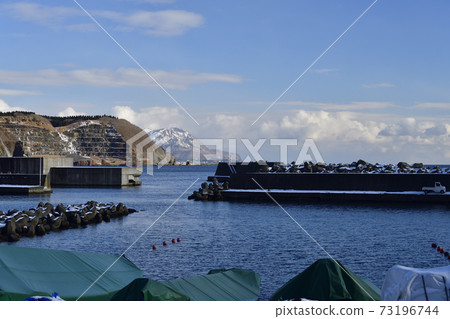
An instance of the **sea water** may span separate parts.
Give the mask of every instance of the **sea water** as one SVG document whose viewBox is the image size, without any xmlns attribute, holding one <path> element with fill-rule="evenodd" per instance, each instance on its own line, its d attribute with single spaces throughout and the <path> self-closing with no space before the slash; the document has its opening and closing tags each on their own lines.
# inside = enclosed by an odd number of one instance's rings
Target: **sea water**
<svg viewBox="0 0 450 319">
<path fill-rule="evenodd" d="M 121 202 L 138 212 L 112 222 L 47 234 L 43 237 L 23 238 L 18 243 L 0 243 L 8 245 L 116 254 L 123 254 L 143 270 L 145 277 L 157 280 L 165 280 L 205 274 L 211 269 L 224 268 L 244 268 L 256 271 L 261 278 L 261 300 L 267 300 L 279 287 L 320 258 L 335 258 L 358 275 L 371 281 L 381 288 L 387 269 L 397 264 L 413 267 L 426 268 L 449 265 L 449 261 L 430 246 L 433 241 L 450 250 L 450 205 L 422 205 L 402 203 L 281 203 L 283 210 L 270 200 L 263 202 L 200 202 L 190 201 L 186 198 L 215 172 L 215 166 L 165 167 L 153 170 L 153 175 L 142 174 L 143 186 L 118 189 L 82 188 L 75 189 L 61 188 L 46 196 L 0 196 L 0 210 L 35 208 L 40 201 L 53 203 L 78 204 L 93 200 L 100 202 Z M 172 244 L 174 238 L 181 238 L 181 242 Z M 167 241 L 169 245 L 163 246 L 163 241 Z M 152 245 L 158 245 L 154 251 Z"/>
</svg>

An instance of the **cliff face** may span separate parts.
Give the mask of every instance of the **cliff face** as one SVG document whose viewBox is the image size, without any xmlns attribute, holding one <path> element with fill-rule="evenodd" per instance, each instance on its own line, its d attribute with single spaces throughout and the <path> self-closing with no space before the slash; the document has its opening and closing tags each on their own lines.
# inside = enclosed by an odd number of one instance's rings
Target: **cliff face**
<svg viewBox="0 0 450 319">
<path fill-rule="evenodd" d="M 125 120 L 104 116 L 82 116 L 65 118 L 40 116 L 32 113 L 0 113 L 0 156 L 11 156 L 15 148 L 22 147 L 25 156 L 74 156 L 77 160 L 84 156 L 84 162 L 106 165 L 110 164 L 117 165 L 126 163 L 127 141 L 132 140 L 136 136 L 140 136 L 133 144 L 133 163 L 136 163 L 136 144 L 142 143 L 143 162 L 148 161 L 147 156 L 152 155 L 154 164 L 164 161 L 171 165 L 175 160 L 170 154 L 166 154 L 164 149 L 155 145 L 141 129 Z"/>
</svg>

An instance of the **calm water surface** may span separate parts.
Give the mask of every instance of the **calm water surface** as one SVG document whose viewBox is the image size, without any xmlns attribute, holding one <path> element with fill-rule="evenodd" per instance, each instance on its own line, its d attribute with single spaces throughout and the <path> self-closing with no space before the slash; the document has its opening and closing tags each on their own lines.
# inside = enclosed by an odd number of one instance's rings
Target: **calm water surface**
<svg viewBox="0 0 450 319">
<path fill-rule="evenodd" d="M 210 175 L 215 173 L 215 166 L 199 167 L 166 167 L 154 171 L 154 176 L 142 175 L 143 185 L 137 188 L 109 189 L 54 189 L 53 194 L 46 196 L 0 196 L 0 210 L 34 208 L 41 201 L 54 203 L 77 204 L 92 200 L 103 202 L 121 202 L 140 211 L 120 220 L 89 226 L 84 229 L 73 229 L 36 238 L 23 238 L 17 243 L 0 243 L 4 245 L 11 245 L 103 253 L 121 254 L 144 231 L 199 177 L 198 182 L 146 232 L 143 236 L 125 255 L 144 271 L 144 276 L 158 280 L 163 280 L 205 274 L 211 269 L 237 267 L 255 270 L 261 276 L 261 299 L 266 300 L 285 282 L 320 258 L 328 258 L 327 254 L 275 204 L 269 201 L 264 203 L 196 202 L 186 199 Z M 360 204 L 282 203 L 285 209 L 330 255 L 339 260 L 358 275 L 368 279 L 381 288 L 386 271 L 395 264 L 425 268 L 449 265 L 448 261 L 429 246 L 434 241 L 450 249 L 450 207 L 439 205 L 377 204 Z M 183 242 L 163 247 L 162 242 L 181 237 Z M 153 243 L 159 246 L 157 250 L 152 250 Z"/>
</svg>

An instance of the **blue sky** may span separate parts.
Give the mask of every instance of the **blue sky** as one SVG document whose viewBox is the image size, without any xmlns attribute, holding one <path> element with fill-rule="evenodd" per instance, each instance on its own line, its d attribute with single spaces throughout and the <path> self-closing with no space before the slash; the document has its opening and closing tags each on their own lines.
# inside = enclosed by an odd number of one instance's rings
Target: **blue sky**
<svg viewBox="0 0 450 319">
<path fill-rule="evenodd" d="M 419 161 L 430 163 L 448 163 L 450 159 L 450 93 L 449 62 L 450 38 L 449 2 L 445 0 L 379 0 L 255 125 L 251 125 L 270 104 L 375 1 L 371 0 L 196 1 L 176 0 L 138 0 L 78 1 L 117 41 L 139 64 L 143 66 L 200 125 L 196 124 L 117 44 L 102 31 L 73 0 L 60 1 L 3 1 L 0 7 L 0 42 L 0 110 L 25 109 L 41 114 L 63 115 L 78 114 L 111 114 L 125 118 L 146 129 L 176 126 L 186 129 L 198 138 L 248 138 L 255 142 L 260 138 L 313 138 L 327 162 L 351 161 L 361 158 L 375 162 Z M 266 157 L 275 156 L 276 150 L 264 147 Z M 293 147 L 292 158 L 297 155 Z"/>
</svg>

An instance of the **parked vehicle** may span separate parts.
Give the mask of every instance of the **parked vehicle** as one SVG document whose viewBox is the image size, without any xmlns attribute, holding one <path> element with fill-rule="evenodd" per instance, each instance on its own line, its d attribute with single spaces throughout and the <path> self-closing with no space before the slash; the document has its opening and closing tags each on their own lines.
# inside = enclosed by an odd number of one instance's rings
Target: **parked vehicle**
<svg viewBox="0 0 450 319">
<path fill-rule="evenodd" d="M 438 193 L 445 193 L 446 191 L 446 187 L 440 184 L 442 183 L 438 182 L 435 182 L 434 187 L 422 187 L 422 191 L 424 191 L 426 195 L 427 194 L 431 192 Z"/>
</svg>

